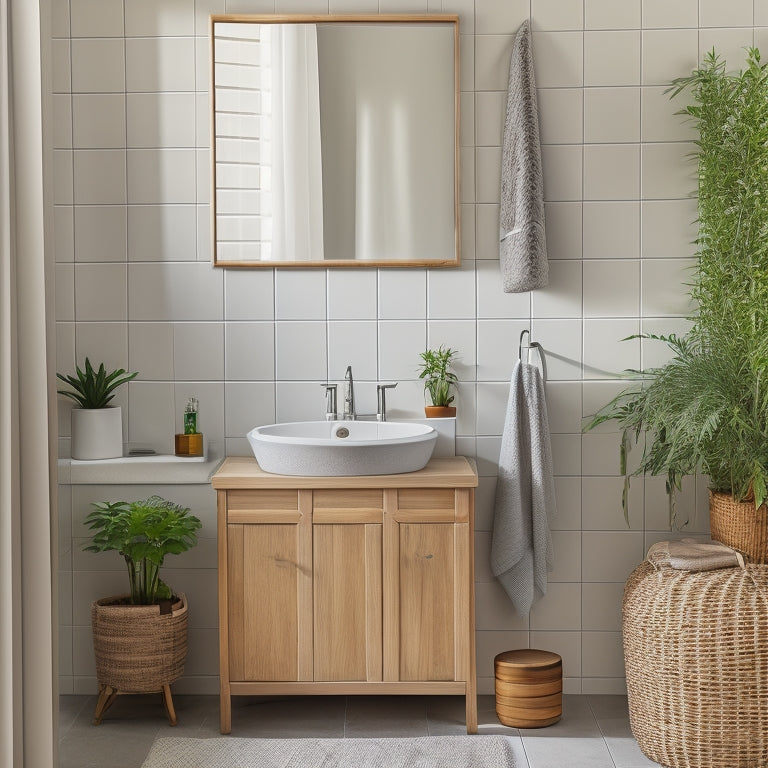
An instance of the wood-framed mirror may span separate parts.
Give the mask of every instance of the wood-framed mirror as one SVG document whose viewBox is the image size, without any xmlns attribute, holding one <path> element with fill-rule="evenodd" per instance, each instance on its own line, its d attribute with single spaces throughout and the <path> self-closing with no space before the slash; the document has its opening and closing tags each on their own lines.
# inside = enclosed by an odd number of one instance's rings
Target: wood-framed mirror
<svg viewBox="0 0 768 768">
<path fill-rule="evenodd" d="M 210 19 L 211 192 L 213 265 L 227 267 L 450 267 L 459 265 L 459 32 L 457 15 L 370 15 L 212 15 Z"/>
</svg>

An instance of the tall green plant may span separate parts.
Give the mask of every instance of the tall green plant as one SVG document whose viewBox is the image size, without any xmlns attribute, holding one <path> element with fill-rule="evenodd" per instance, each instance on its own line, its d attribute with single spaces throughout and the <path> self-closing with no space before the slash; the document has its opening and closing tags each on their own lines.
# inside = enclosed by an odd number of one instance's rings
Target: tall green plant
<svg viewBox="0 0 768 768">
<path fill-rule="evenodd" d="M 768 71 L 757 49 L 749 49 L 746 68 L 735 74 L 726 73 L 724 62 L 712 50 L 698 71 L 674 81 L 670 93 L 690 92 L 694 102 L 681 112 L 693 119 L 697 130 L 698 214 L 697 262 L 689 292 L 697 310 L 687 337 L 643 335 L 667 343 L 672 359 L 661 368 L 631 372 L 641 385 L 625 391 L 598 412 L 586 429 L 613 419 L 623 432 L 622 455 L 625 460 L 631 434 L 644 448 L 633 474 L 666 474 L 671 519 L 674 523 L 674 490 L 680 488 L 683 476 L 701 471 L 709 476 L 712 488 L 733 494 L 738 501 L 753 497 L 759 507 L 768 496 Z M 629 477 L 626 473 L 624 513 Z"/>
<path fill-rule="evenodd" d="M 132 604 L 150 605 L 171 597 L 171 590 L 160 578 L 159 572 L 167 554 L 180 554 L 197 544 L 197 532 L 202 526 L 198 518 L 189 514 L 189 509 L 155 496 L 142 501 L 128 502 L 123 501 L 94 503 L 92 512 L 86 517 L 85 523 L 93 532 L 90 544 L 83 549 L 94 552 L 117 551 L 124 557 L 127 566 Z"/>
</svg>

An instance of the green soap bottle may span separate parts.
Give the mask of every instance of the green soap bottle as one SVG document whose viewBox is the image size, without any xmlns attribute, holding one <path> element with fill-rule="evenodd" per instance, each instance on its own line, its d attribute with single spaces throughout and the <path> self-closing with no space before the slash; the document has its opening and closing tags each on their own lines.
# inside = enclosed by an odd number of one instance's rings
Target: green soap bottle
<svg viewBox="0 0 768 768">
<path fill-rule="evenodd" d="M 195 397 L 190 397 L 184 411 L 184 434 L 188 435 L 197 433 L 197 416 L 199 405 L 198 401 Z"/>
</svg>

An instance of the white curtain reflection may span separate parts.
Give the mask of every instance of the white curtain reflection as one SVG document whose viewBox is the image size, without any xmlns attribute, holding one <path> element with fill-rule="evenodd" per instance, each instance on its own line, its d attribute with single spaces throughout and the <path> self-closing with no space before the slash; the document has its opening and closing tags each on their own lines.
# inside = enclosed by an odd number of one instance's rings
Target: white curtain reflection
<svg viewBox="0 0 768 768">
<path fill-rule="evenodd" d="M 271 156 L 267 164 L 271 165 L 271 255 L 262 254 L 267 259 L 293 261 L 323 261 L 323 222 L 319 82 L 316 25 L 307 24 L 264 25 L 270 36 L 271 58 L 271 100 L 272 104 L 270 138 Z"/>
<path fill-rule="evenodd" d="M 411 181 L 412 150 L 407 118 L 403 104 L 396 99 L 382 100 L 377 109 L 369 97 L 361 100 L 356 117 L 355 206 L 355 258 L 361 260 L 399 259 L 408 252 L 415 238 L 413 227 L 413 215 L 416 210 Z"/>
</svg>

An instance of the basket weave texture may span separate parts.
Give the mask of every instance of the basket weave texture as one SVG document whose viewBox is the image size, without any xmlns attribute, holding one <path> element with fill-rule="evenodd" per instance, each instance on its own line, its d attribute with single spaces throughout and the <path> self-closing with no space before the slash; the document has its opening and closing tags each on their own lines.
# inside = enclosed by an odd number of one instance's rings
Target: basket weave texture
<svg viewBox="0 0 768 768">
<path fill-rule="evenodd" d="M 109 597 L 93 602 L 91 608 L 93 639 L 98 682 L 121 692 L 152 692 L 161 690 L 163 685 L 169 685 L 182 675 L 187 652 L 188 611 L 186 597 L 182 593 L 173 605 L 172 613 L 161 616 L 159 606 L 111 605 L 128 595 Z"/>
<path fill-rule="evenodd" d="M 768 763 L 768 567 L 761 565 L 696 572 L 674 570 L 668 566 L 668 556 L 660 556 L 653 562 L 646 561 L 631 574 L 625 586 L 623 605 L 623 635 L 631 730 L 645 756 L 671 768 L 764 768 Z"/>
<path fill-rule="evenodd" d="M 768 563 L 768 510 L 764 504 L 756 511 L 754 501 L 737 502 L 730 494 L 710 491 L 710 528 L 712 538 L 742 552 L 751 563 Z"/>
</svg>

